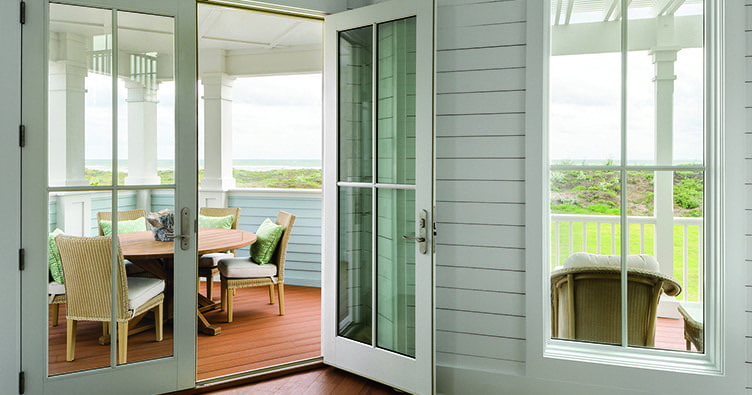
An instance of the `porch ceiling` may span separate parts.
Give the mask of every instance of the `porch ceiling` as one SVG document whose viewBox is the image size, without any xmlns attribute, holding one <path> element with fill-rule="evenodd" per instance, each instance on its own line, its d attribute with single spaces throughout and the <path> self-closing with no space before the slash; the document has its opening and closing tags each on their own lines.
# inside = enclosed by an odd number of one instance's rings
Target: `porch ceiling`
<svg viewBox="0 0 752 395">
<path fill-rule="evenodd" d="M 571 23 L 592 22 L 599 21 L 603 22 L 617 20 L 621 17 L 622 0 L 551 0 L 551 13 L 554 25 L 566 25 Z M 627 0 L 629 9 L 632 13 L 629 19 L 640 19 L 666 15 L 674 15 L 684 5 L 701 5 L 704 0 Z"/>
</svg>

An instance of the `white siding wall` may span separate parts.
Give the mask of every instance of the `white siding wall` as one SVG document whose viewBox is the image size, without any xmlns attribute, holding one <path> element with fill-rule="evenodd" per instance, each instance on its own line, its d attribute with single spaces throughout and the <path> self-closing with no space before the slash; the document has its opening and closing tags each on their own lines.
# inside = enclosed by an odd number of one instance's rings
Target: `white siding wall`
<svg viewBox="0 0 752 395">
<path fill-rule="evenodd" d="M 747 394 L 752 394 L 752 0 L 746 0 L 745 14 L 746 18 L 745 29 L 746 42 L 745 61 L 745 68 L 746 72 L 745 81 L 746 96 L 745 103 L 746 126 L 745 131 L 745 154 L 747 173 L 745 179 L 745 186 L 747 191 L 746 208 L 747 228 L 746 232 L 747 248 L 745 256 L 747 269 L 746 290 L 747 299 L 746 308 L 746 329 L 745 334 L 747 382 L 746 387 Z"/>
<path fill-rule="evenodd" d="M 524 372 L 525 350 L 524 207 L 525 30 L 525 1 L 437 0 L 436 190 L 438 233 L 436 253 L 436 361 L 440 366 L 489 371 L 518 375 Z"/>
</svg>

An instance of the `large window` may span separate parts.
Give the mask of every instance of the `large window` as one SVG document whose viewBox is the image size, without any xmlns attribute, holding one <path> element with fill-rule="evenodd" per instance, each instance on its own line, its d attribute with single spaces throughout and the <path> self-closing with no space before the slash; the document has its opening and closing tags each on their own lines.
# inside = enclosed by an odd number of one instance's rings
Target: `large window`
<svg viewBox="0 0 752 395">
<path fill-rule="evenodd" d="M 703 353 L 706 340 L 705 322 L 707 258 L 706 181 L 711 173 L 706 165 L 704 106 L 704 29 L 703 0 L 668 2 L 664 8 L 643 2 L 604 2 L 573 0 L 552 0 L 550 76 L 549 163 L 550 255 L 544 274 L 550 277 L 550 288 L 543 293 L 551 299 L 551 338 L 628 347 L 654 348 Z"/>
</svg>

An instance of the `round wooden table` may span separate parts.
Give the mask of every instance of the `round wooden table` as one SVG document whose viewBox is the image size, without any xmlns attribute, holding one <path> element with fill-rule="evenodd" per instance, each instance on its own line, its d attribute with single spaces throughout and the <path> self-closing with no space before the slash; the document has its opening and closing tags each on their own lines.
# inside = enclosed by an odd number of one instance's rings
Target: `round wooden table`
<svg viewBox="0 0 752 395">
<path fill-rule="evenodd" d="M 155 276 L 165 281 L 165 304 L 168 308 L 168 317 L 171 307 L 173 283 L 174 251 L 174 242 L 155 241 L 151 231 L 119 234 L 119 239 L 124 258 Z M 211 253 L 234 250 L 251 245 L 256 241 L 256 235 L 251 232 L 234 229 L 203 229 L 198 230 L 198 239 L 197 252 L 198 256 Z M 219 327 L 210 325 L 202 313 L 218 308 L 219 304 L 207 298 L 199 293 L 197 310 L 199 329 L 205 334 L 216 335 L 222 331 Z"/>
</svg>

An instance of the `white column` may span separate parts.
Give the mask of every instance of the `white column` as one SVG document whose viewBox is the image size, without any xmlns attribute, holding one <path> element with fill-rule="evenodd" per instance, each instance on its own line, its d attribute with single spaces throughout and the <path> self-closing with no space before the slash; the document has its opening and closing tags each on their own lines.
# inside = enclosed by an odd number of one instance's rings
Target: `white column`
<svg viewBox="0 0 752 395">
<path fill-rule="evenodd" d="M 73 185 L 88 185 L 85 175 L 85 79 L 88 73 L 86 64 L 85 45 L 83 37 L 71 34 L 59 33 L 51 36 L 49 74 L 49 94 L 48 98 L 49 110 L 48 118 L 49 124 L 49 183 L 54 186 Z"/>
<path fill-rule="evenodd" d="M 654 85 L 655 107 L 655 156 L 657 165 L 673 165 L 673 132 L 674 82 L 676 78 L 673 67 L 677 57 L 678 48 L 661 48 L 650 51 L 655 69 Z M 674 259 L 673 254 L 674 235 L 673 228 L 673 172 L 663 171 L 655 173 L 654 186 L 655 190 L 654 201 L 654 210 L 656 221 L 654 236 L 655 257 L 659 263 L 661 272 L 666 275 L 673 276 Z M 678 318 L 675 298 L 663 295 L 659 307 L 658 315 L 662 317 Z"/>
<path fill-rule="evenodd" d="M 655 67 L 654 83 L 655 87 L 655 156 L 657 165 L 673 165 L 673 131 L 674 83 L 676 79 L 674 68 L 678 50 L 674 48 L 654 49 L 651 53 Z M 654 207 L 656 219 L 655 240 L 655 248 L 656 258 L 660 265 L 661 273 L 673 275 L 673 172 L 664 172 L 655 173 L 655 192 Z"/>
<path fill-rule="evenodd" d="M 236 187 L 236 182 L 233 176 L 232 157 L 232 85 L 235 78 L 223 73 L 203 73 L 202 78 L 202 83 L 204 87 L 204 177 L 201 182 L 201 196 L 202 206 L 217 207 L 226 207 L 226 190 Z"/>
<path fill-rule="evenodd" d="M 157 107 L 156 90 L 145 87 L 141 82 L 127 80 L 125 84 L 127 91 L 128 135 L 128 175 L 125 179 L 125 185 L 137 185 L 160 184 L 161 180 L 157 172 Z"/>
</svg>

